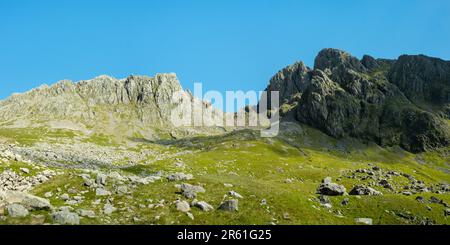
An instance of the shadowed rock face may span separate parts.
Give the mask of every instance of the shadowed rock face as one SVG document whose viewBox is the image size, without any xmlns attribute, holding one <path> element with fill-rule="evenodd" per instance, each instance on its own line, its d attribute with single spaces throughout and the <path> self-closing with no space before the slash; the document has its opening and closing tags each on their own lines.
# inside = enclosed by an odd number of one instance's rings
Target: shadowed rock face
<svg viewBox="0 0 450 245">
<path fill-rule="evenodd" d="M 450 62 L 435 58 L 428 57 L 423 55 L 401 55 L 388 74 L 390 81 L 398 86 L 405 94 L 411 100 L 418 102 L 426 102 L 438 104 L 450 103 Z"/>
<path fill-rule="evenodd" d="M 446 78 L 450 73 L 444 67 L 447 62 L 419 55 L 419 60 L 426 59 L 421 63 L 426 64 L 431 63 L 435 64 L 434 68 L 421 68 L 429 72 L 410 89 L 407 85 L 398 87 L 397 83 L 390 80 L 394 75 L 401 78 L 409 76 L 399 74 L 398 70 L 406 74 L 419 73 L 421 65 L 416 66 L 404 65 L 403 56 L 397 61 L 375 59 L 366 55 L 361 61 L 347 53 L 343 51 L 334 49 L 323 49 L 316 58 L 314 70 L 304 67 L 299 71 L 296 65 L 284 69 L 272 78 L 268 90 L 280 89 L 281 103 L 289 103 L 296 119 L 301 122 L 317 128 L 330 135 L 339 138 L 350 136 L 375 142 L 383 146 L 399 145 L 408 151 L 419 152 L 448 145 L 450 141 L 449 129 L 445 121 L 433 111 L 421 109 L 411 101 L 414 96 L 408 96 L 408 91 L 412 91 L 412 95 L 416 94 L 431 101 L 432 92 L 426 94 L 420 87 L 430 87 L 426 84 L 443 84 L 447 86 L 450 82 L 445 80 L 438 80 L 439 77 Z M 441 95 L 439 101 L 445 101 Z M 397 67 L 402 66 L 403 70 Z"/>
</svg>

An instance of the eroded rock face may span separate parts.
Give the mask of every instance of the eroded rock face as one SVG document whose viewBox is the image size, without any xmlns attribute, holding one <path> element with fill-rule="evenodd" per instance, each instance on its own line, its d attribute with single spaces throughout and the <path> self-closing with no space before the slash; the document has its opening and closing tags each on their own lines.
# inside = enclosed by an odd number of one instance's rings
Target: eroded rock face
<svg viewBox="0 0 450 245">
<path fill-rule="evenodd" d="M 158 138 L 158 130 L 150 130 L 162 128 L 166 130 L 165 135 L 170 133 L 173 137 L 192 133 L 196 130 L 181 129 L 174 126 L 171 119 L 174 108 L 178 108 L 181 114 L 190 112 L 185 108 L 190 108 L 191 102 L 203 108 L 205 124 L 218 125 L 223 112 L 213 107 L 208 103 L 194 96 L 188 91 L 183 90 L 175 74 L 169 74 L 157 74 L 153 77 L 145 76 L 132 76 L 122 79 L 118 79 L 103 75 L 90 80 L 75 82 L 64 80 L 50 86 L 45 85 L 22 94 L 16 94 L 0 102 L 0 120 L 19 128 L 38 127 L 45 127 L 75 130 L 88 134 L 95 132 L 109 134 L 122 134 L 132 136 L 135 132 L 142 133 L 151 138 Z M 176 93 L 179 98 L 173 97 Z"/>
<path fill-rule="evenodd" d="M 435 58 L 429 57 L 422 55 L 401 55 L 393 66 L 388 75 L 390 81 L 397 85 L 405 94 L 410 99 L 414 101 L 441 104 L 450 103 L 450 62 Z"/>
<path fill-rule="evenodd" d="M 319 129 L 331 136 L 338 138 L 350 136 L 375 142 L 383 146 L 399 145 L 410 152 L 420 152 L 435 148 L 446 146 L 450 143 L 450 131 L 448 126 L 442 118 L 433 110 L 426 110 L 412 102 L 413 96 L 408 96 L 408 90 L 428 98 L 434 96 L 432 92 L 428 93 L 423 88 L 407 89 L 403 87 L 426 87 L 431 84 L 450 86 L 450 81 L 445 80 L 450 74 L 450 70 L 446 70 L 446 61 L 421 56 L 413 58 L 401 58 L 397 61 L 378 59 L 365 55 L 362 61 L 343 51 L 334 49 L 323 49 L 315 59 L 315 66 L 312 70 L 298 63 L 283 70 L 275 75 L 267 90 L 271 91 L 280 89 L 280 103 L 289 104 L 289 108 L 295 107 L 295 118 L 299 121 Z M 415 84 L 405 85 L 402 79 L 408 79 L 400 73 L 409 73 L 407 69 L 413 69 L 415 73 L 425 68 L 427 75 L 413 77 L 422 79 Z M 414 67 L 403 63 L 409 63 L 405 59 L 419 60 Z M 442 82 L 434 82 L 435 77 L 442 77 Z M 441 95 L 439 101 L 445 101 Z"/>
</svg>

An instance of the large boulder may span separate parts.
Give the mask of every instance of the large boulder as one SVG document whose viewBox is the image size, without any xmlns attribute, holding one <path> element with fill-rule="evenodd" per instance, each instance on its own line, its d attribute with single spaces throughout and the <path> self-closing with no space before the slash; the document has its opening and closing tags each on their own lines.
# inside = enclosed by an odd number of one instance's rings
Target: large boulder
<svg viewBox="0 0 450 245">
<path fill-rule="evenodd" d="M 370 187 L 362 185 L 357 185 L 348 193 L 351 195 L 382 195 L 382 193 Z"/>
<path fill-rule="evenodd" d="M 3 203 L 11 204 L 15 203 L 20 204 L 31 210 L 48 210 L 52 209 L 52 205 L 50 204 L 49 200 L 29 194 L 28 193 L 12 191 L 0 191 L 0 202 L 5 202 Z"/>
<path fill-rule="evenodd" d="M 27 209 L 23 206 L 19 204 L 15 203 L 8 205 L 7 209 L 8 211 L 8 215 L 11 217 L 17 218 L 18 217 L 24 217 L 28 216 L 29 213 Z"/>
<path fill-rule="evenodd" d="M 71 212 L 67 210 L 61 210 L 63 211 L 59 211 L 52 214 L 53 221 L 56 223 L 63 225 L 78 225 L 80 221 L 78 214 Z"/>
<path fill-rule="evenodd" d="M 238 199 L 232 199 L 230 200 L 226 200 L 221 203 L 219 207 L 220 210 L 228 211 L 232 212 L 233 211 L 238 211 Z"/>
<path fill-rule="evenodd" d="M 344 195 L 346 192 L 346 188 L 342 185 L 341 185 L 331 182 L 331 178 L 330 177 L 326 177 L 319 186 L 317 190 L 317 193 L 323 195 L 331 196 L 335 196 Z"/>
</svg>

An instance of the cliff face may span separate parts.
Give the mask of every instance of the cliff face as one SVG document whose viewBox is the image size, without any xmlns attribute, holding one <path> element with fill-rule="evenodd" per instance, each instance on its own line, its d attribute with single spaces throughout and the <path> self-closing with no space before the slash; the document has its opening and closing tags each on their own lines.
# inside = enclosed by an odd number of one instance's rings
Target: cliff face
<svg viewBox="0 0 450 245">
<path fill-rule="evenodd" d="M 175 74 L 158 74 L 154 77 L 142 76 L 130 76 L 124 79 L 117 79 L 106 76 L 100 76 L 93 79 L 75 82 L 64 80 L 50 86 L 45 85 L 23 94 L 16 94 L 5 100 L 0 102 L 0 126 L 23 127 L 47 126 L 56 124 L 61 125 L 65 124 L 76 125 L 102 133 L 115 134 L 133 135 L 137 132 L 151 131 L 155 129 L 166 131 L 174 131 L 178 129 L 171 126 L 171 113 L 179 101 L 173 100 L 173 94 L 178 91 L 187 102 L 193 102 L 214 113 L 222 113 L 199 99 L 193 97 L 190 93 L 183 90 Z"/>
<path fill-rule="evenodd" d="M 41 87 L 24 94 L 15 95 L 4 101 L 0 102 L 1 109 L 0 116 L 3 120 L 14 120 L 21 117 L 32 117 L 35 119 L 56 119 L 60 118 L 65 119 L 72 117 L 85 120 L 94 119 L 96 115 L 96 111 L 101 107 L 108 108 L 109 111 L 114 112 L 115 107 L 126 106 L 133 107 L 134 111 L 141 121 L 148 122 L 159 123 L 167 118 L 172 95 L 175 91 L 180 91 L 181 87 L 175 75 L 173 74 L 158 74 L 154 78 L 142 76 L 131 76 L 125 79 L 120 80 L 106 76 L 101 76 L 91 80 L 82 81 L 75 83 L 66 80 L 61 81 L 50 87 L 44 85 Z M 148 114 L 144 114 L 143 111 L 148 111 Z"/>
<path fill-rule="evenodd" d="M 282 115 L 290 115 L 300 122 L 313 126 L 332 136 L 339 138 L 349 136 L 372 141 L 384 146 L 399 145 L 409 151 L 418 152 L 448 145 L 450 141 L 449 128 L 444 119 L 437 114 L 435 110 L 426 110 L 416 104 L 416 98 L 431 102 L 445 103 L 446 99 L 443 92 L 437 88 L 447 87 L 450 83 L 446 78 L 450 74 L 445 67 L 446 62 L 423 56 L 418 56 L 418 60 L 424 60 L 421 64 L 436 64 L 431 67 L 425 68 L 415 62 L 416 66 L 406 65 L 403 56 L 397 61 L 378 59 L 369 56 L 365 56 L 360 60 L 343 51 L 335 49 L 324 49 L 317 56 L 314 63 L 314 69 L 305 68 L 295 69 L 295 65 L 284 69 L 272 78 L 267 90 L 271 91 L 282 86 L 280 94 L 281 102 L 285 104 L 284 108 L 289 108 L 289 112 L 282 111 Z M 433 96 L 437 91 L 441 91 L 437 97 Z M 416 60 L 415 56 L 407 59 Z M 418 78 L 409 80 L 409 77 Z M 426 69 L 426 73 L 420 72 Z"/>
<path fill-rule="evenodd" d="M 426 102 L 440 105 L 450 103 L 450 62 L 435 58 L 428 57 L 423 55 L 402 55 L 393 66 L 388 75 L 390 81 L 398 86 L 410 100 L 420 102 Z"/>
</svg>

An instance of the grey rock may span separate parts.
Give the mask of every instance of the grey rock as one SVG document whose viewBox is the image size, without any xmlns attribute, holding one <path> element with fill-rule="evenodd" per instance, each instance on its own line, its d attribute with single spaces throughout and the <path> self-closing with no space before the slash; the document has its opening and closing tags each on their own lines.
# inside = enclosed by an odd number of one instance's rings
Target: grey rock
<svg viewBox="0 0 450 245">
<path fill-rule="evenodd" d="M 178 211 L 183 212 L 189 212 L 190 210 L 190 206 L 188 202 L 184 201 L 177 201 L 175 204 Z"/>
<path fill-rule="evenodd" d="M 52 217 L 54 222 L 63 225 L 78 225 L 80 221 L 78 214 L 65 210 L 63 211 L 54 212 L 52 215 Z"/>
<path fill-rule="evenodd" d="M 9 204 L 7 208 L 9 216 L 16 218 L 19 217 L 24 217 L 28 216 L 29 213 L 27 209 L 23 206 L 19 204 L 13 203 L 15 204 Z"/>
<path fill-rule="evenodd" d="M 118 186 L 116 190 L 117 192 L 121 194 L 125 194 L 128 193 L 128 187 L 124 185 L 120 186 Z"/>
<path fill-rule="evenodd" d="M 170 173 L 167 177 L 168 181 L 182 181 L 189 180 L 193 179 L 193 175 L 191 174 L 187 174 L 179 172 L 171 174 Z"/>
<path fill-rule="evenodd" d="M 213 206 L 212 206 L 206 202 L 204 201 L 194 201 L 193 203 L 193 207 L 194 206 L 206 212 L 214 210 Z"/>
<path fill-rule="evenodd" d="M 260 205 L 264 206 L 267 205 L 267 200 L 266 199 L 262 199 L 260 203 Z"/>
<path fill-rule="evenodd" d="M 201 193 L 205 192 L 205 189 L 203 187 L 189 184 L 184 183 L 180 185 L 180 187 L 182 195 L 186 197 L 187 198 L 192 199 L 197 197 L 197 193 Z"/>
<path fill-rule="evenodd" d="M 8 204 L 17 203 L 22 205 L 28 209 L 33 210 L 48 210 L 52 209 L 52 205 L 50 204 L 49 200 L 39 197 L 27 193 L 12 191 L 0 191 L 0 200 Z"/>
<path fill-rule="evenodd" d="M 402 194 L 407 196 L 411 196 L 413 193 L 409 191 L 403 191 Z"/>
<path fill-rule="evenodd" d="M 417 202 L 424 203 L 426 202 L 425 198 L 421 196 L 417 196 L 415 199 Z"/>
<path fill-rule="evenodd" d="M 342 206 L 343 204 L 344 206 L 349 204 L 349 199 L 348 198 L 344 198 L 342 202 L 341 201 Z"/>
<path fill-rule="evenodd" d="M 221 203 L 219 207 L 220 210 L 229 211 L 238 211 L 238 199 L 230 199 L 232 200 L 227 200 Z"/>
<path fill-rule="evenodd" d="M 104 214 L 109 215 L 116 211 L 118 209 L 116 208 L 112 205 L 108 203 L 109 204 L 105 204 L 103 210 Z"/>
<path fill-rule="evenodd" d="M 194 220 L 195 219 L 193 214 L 189 212 L 186 212 L 187 216 L 192 220 Z"/>
<path fill-rule="evenodd" d="M 429 200 L 430 203 L 440 203 L 441 201 L 442 200 L 434 196 L 431 196 Z"/>
<path fill-rule="evenodd" d="M 370 187 L 362 185 L 357 185 L 348 193 L 351 195 L 382 195 L 382 193 Z"/>
<path fill-rule="evenodd" d="M 429 57 L 411 58 L 412 62 L 404 61 L 402 57 L 397 61 L 375 60 L 366 56 L 363 62 L 343 51 L 334 49 L 323 49 L 315 59 L 314 69 L 310 69 L 299 63 L 290 66 L 277 73 L 270 81 L 267 91 L 280 91 L 281 115 L 283 120 L 288 121 L 294 119 L 318 129 L 335 138 L 353 137 L 372 141 L 384 146 L 398 145 L 411 152 L 419 152 L 450 145 L 450 131 L 448 126 L 437 113 L 425 110 L 415 105 L 404 91 L 422 88 L 413 94 L 419 95 L 433 84 L 441 88 L 435 91 L 439 96 L 441 102 L 449 99 L 445 91 L 450 90 L 450 85 L 436 78 L 449 77 L 444 71 L 448 71 L 448 62 L 442 61 L 438 62 Z M 376 63 L 383 64 L 379 67 L 383 72 L 374 74 L 370 71 L 377 67 Z M 412 85 L 406 77 L 414 76 L 413 81 L 417 81 L 418 87 Z M 423 78 L 421 73 L 422 69 L 429 69 L 430 74 Z M 450 109 L 446 109 L 445 104 L 441 103 L 444 113 L 450 115 Z M 388 102 L 396 100 L 395 106 Z M 431 68 L 435 64 L 441 68 Z M 413 75 L 406 73 L 412 69 Z M 428 84 L 427 78 L 434 81 Z M 290 108 L 286 113 L 283 108 Z M 388 70 L 392 68 L 388 75 Z"/>
<path fill-rule="evenodd" d="M 371 225 L 373 224 L 373 220 L 370 218 L 356 218 L 355 221 L 357 223 L 367 225 Z"/>
<path fill-rule="evenodd" d="M 317 193 L 320 194 L 324 195 L 333 196 L 344 195 L 346 192 L 346 188 L 342 185 L 341 185 L 334 183 L 331 182 L 331 179 L 325 178 L 323 182 L 320 185 L 317 190 Z"/>
<path fill-rule="evenodd" d="M 91 210 L 81 209 L 76 212 L 82 217 L 94 218 L 96 217 L 95 212 Z"/>
<path fill-rule="evenodd" d="M 66 201 L 70 199 L 69 195 L 66 193 L 65 193 L 61 195 L 60 198 L 61 199 L 64 201 Z"/>
<path fill-rule="evenodd" d="M 107 175 L 102 173 L 98 173 L 96 177 L 96 183 L 100 185 L 106 185 L 107 177 Z"/>
<path fill-rule="evenodd" d="M 30 172 L 31 171 L 27 168 L 20 168 L 20 170 L 24 173 L 29 174 Z"/>
<path fill-rule="evenodd" d="M 111 192 L 106 190 L 102 188 L 97 188 L 96 191 L 96 196 L 107 196 L 111 195 Z"/>
<path fill-rule="evenodd" d="M 330 202 L 329 198 L 327 197 L 329 196 L 321 195 L 320 194 L 319 199 L 318 197 L 320 203 L 323 204 L 329 204 Z"/>
<path fill-rule="evenodd" d="M 229 195 L 233 197 L 234 197 L 242 199 L 244 197 L 238 193 L 234 191 L 229 191 L 228 194 Z"/>
<path fill-rule="evenodd" d="M 393 188 L 391 184 L 385 179 L 383 179 L 379 181 L 379 185 L 387 189 L 393 190 Z"/>
</svg>

